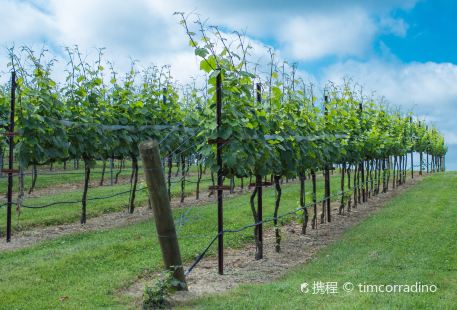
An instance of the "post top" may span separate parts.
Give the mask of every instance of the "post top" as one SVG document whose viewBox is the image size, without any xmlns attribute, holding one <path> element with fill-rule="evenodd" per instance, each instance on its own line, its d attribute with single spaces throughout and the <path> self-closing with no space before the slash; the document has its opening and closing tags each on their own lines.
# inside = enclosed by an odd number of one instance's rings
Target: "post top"
<svg viewBox="0 0 457 310">
<path fill-rule="evenodd" d="M 158 146 L 159 144 L 159 142 L 157 140 L 154 139 L 150 140 L 144 141 L 139 144 L 139 149 L 142 150 L 154 148 Z"/>
</svg>

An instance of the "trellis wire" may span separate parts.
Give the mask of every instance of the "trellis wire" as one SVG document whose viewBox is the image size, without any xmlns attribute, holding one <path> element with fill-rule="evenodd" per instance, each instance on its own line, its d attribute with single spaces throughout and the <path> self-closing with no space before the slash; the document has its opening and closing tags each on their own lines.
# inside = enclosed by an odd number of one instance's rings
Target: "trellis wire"
<svg viewBox="0 0 457 310">
<path fill-rule="evenodd" d="M 324 197 L 317 201 L 306 204 L 302 207 L 299 207 L 295 209 L 277 216 L 264 219 L 264 220 L 249 224 L 236 229 L 225 229 L 221 232 L 216 234 L 210 241 L 200 254 L 197 257 L 191 265 L 185 272 L 186 277 L 190 273 L 206 254 L 207 252 L 220 235 L 226 233 L 237 233 L 246 230 L 246 229 L 255 227 L 259 225 L 271 222 L 287 216 L 295 214 L 308 208 L 312 206 L 316 205 L 333 198 L 342 196 L 347 193 L 352 193 L 359 188 L 363 188 L 365 184 L 362 183 L 349 189 L 345 191 L 339 191 L 339 192 L 326 197 Z M 375 178 L 372 180 L 377 182 L 384 179 L 382 178 Z M 257 187 L 256 185 L 251 188 Z"/>
</svg>

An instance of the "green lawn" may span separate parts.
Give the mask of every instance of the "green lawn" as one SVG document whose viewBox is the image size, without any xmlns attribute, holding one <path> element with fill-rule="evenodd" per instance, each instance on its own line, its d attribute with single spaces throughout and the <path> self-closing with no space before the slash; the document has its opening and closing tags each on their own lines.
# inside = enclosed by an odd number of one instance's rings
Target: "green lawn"
<svg viewBox="0 0 457 310">
<path fill-rule="evenodd" d="M 116 290 L 128 285 L 146 273 L 158 271 L 162 268 L 161 256 L 152 219 L 141 223 L 133 224 L 125 227 L 102 231 L 76 234 L 41 243 L 30 248 L 0 253 L 0 309 L 102 309 L 106 308 L 123 309 L 131 307 L 132 299 L 117 296 Z M 204 206 L 174 210 L 183 258 L 188 265 L 216 233 L 216 211 L 215 204 L 209 204 Z M 230 230 L 253 222 L 248 202 L 248 195 L 244 194 L 225 201 L 224 205 L 225 227 Z M 285 212 L 297 208 L 299 189 L 298 184 L 290 184 L 283 187 L 283 203 L 280 211 Z M 226 234 L 225 241 L 227 247 L 240 247 L 252 241 L 252 228 L 237 234 Z M 274 190 L 265 188 L 264 209 L 265 217 L 273 215 Z M 333 187 L 336 191 L 337 179 L 333 178 Z M 322 194 L 322 183 L 319 183 L 319 193 Z M 209 255 L 214 254 L 215 249 L 211 248 Z M 272 229 L 271 225 L 266 225 L 266 229 Z M 64 296 L 64 301 L 59 300 Z"/>
<path fill-rule="evenodd" d="M 80 162 L 80 169 L 73 169 L 73 163 L 69 162 L 66 170 L 63 170 L 62 164 L 55 165 L 52 171 L 49 170 L 47 166 L 41 167 L 38 168 L 38 177 L 36 182 L 35 189 L 43 189 L 58 186 L 64 184 L 78 184 L 82 185 L 84 181 L 84 166 L 83 162 Z M 91 182 L 95 181 L 100 182 L 102 175 L 102 162 L 98 161 L 95 167 L 91 169 Z M 125 165 L 119 176 L 122 178 L 129 178 L 131 173 L 131 162 L 126 160 Z M 31 169 L 30 167 L 25 173 L 24 182 L 25 189 L 28 191 L 32 184 Z M 0 193 L 6 193 L 7 189 L 7 174 L 4 174 L 0 179 Z M 104 183 L 106 185 L 110 184 L 110 179 L 111 175 L 108 161 L 105 172 Z M 17 193 L 19 188 L 18 185 L 18 177 L 14 176 L 14 192 Z M 113 181 L 118 171 L 118 162 L 116 162 L 113 171 Z M 189 173 L 196 173 L 198 168 L 194 165 L 189 168 Z M 139 175 L 141 179 L 143 175 L 143 171 L 140 166 Z M 176 168 L 174 163 L 173 170 L 173 177 L 175 176 Z"/>
<path fill-rule="evenodd" d="M 72 160 L 67 163 L 67 169 L 63 171 L 63 166 L 61 163 L 54 165 L 52 172 L 48 166 L 38 166 L 38 176 L 35 189 L 39 189 L 46 188 L 63 184 L 70 184 L 83 183 L 84 179 L 84 163 L 80 161 L 79 169 L 74 169 Z M 32 181 L 31 173 L 33 168 L 29 167 L 25 172 L 24 184 L 27 191 L 30 188 Z M 100 180 L 101 176 L 102 166 L 102 162 L 97 162 L 96 166 L 92 170 L 92 178 L 94 179 Z M 0 192 L 6 192 L 7 188 L 7 174 L 4 174 L 0 179 Z M 121 176 L 126 176 L 130 175 L 130 166 L 126 165 L 121 174 Z M 110 173 L 108 162 L 105 177 L 105 184 L 109 183 Z M 14 176 L 14 191 L 18 192 L 18 177 Z M 114 172 L 114 176 L 118 170 L 116 162 Z M 17 167 L 16 163 L 15 167 Z"/>
<path fill-rule="evenodd" d="M 78 221 L 80 217 L 81 203 L 64 203 L 51 206 L 46 208 L 36 209 L 22 208 L 20 216 L 14 212 L 13 221 L 13 230 L 19 230 L 35 226 L 43 226 L 54 225 Z M 106 213 L 120 211 L 126 208 L 129 200 L 129 192 L 124 194 L 105 199 L 89 200 L 87 208 L 87 217 L 90 218 Z M 81 201 L 82 193 L 82 187 L 74 190 L 58 191 L 58 193 L 35 198 L 26 198 L 22 204 L 29 206 L 40 206 L 57 202 L 68 202 Z M 88 199 L 100 197 L 105 197 L 130 190 L 130 184 L 117 185 L 90 188 L 88 192 Z M 171 188 L 172 197 L 180 196 L 181 186 L 179 179 L 174 179 Z M 138 191 L 135 200 L 137 205 L 146 203 L 147 199 L 147 190 Z M 185 188 L 185 195 L 191 195 L 196 190 L 196 183 L 186 183 Z M 203 176 L 200 186 L 200 191 L 206 191 L 211 182 L 207 176 Z M 0 208 L 0 226 L 3 230 L 6 220 L 6 207 Z M 186 177 L 186 179 L 192 182 L 196 182 L 197 176 Z M 145 184 L 139 181 L 138 189 L 144 188 Z"/>
<path fill-rule="evenodd" d="M 310 263 L 293 269 L 280 279 L 271 283 L 244 285 L 230 292 L 200 299 L 185 307 L 203 309 L 457 309 L 457 172 L 430 176 L 413 188 L 391 200 L 384 209 L 345 233 L 341 240 L 320 251 Z M 417 282 L 437 285 L 437 293 L 368 293 L 358 292 L 357 284 L 413 284 Z M 312 294 L 312 286 L 315 281 L 339 283 L 339 290 L 337 294 Z M 346 281 L 356 285 L 356 289 L 350 293 L 344 292 L 341 287 Z M 300 291 L 300 285 L 303 281 L 311 284 L 311 291 L 305 294 Z"/>
<path fill-rule="evenodd" d="M 20 215 L 13 211 L 13 222 L 12 226 L 13 230 L 18 231 L 33 227 L 55 225 L 76 222 L 80 219 L 81 207 L 82 187 L 77 189 L 57 191 L 57 193 L 34 198 L 26 198 L 22 203 L 27 206 L 41 206 L 53 203 L 59 202 L 59 204 L 44 208 L 22 208 Z M 121 211 L 126 209 L 129 199 L 130 184 L 120 184 L 118 185 L 90 188 L 88 192 L 88 199 L 103 197 L 108 197 L 115 194 L 124 192 L 124 194 L 104 199 L 89 200 L 87 207 L 87 218 L 92 218 L 103 214 Z M 186 176 L 185 192 L 185 196 L 193 195 L 196 190 L 196 185 L 197 175 Z M 180 177 L 172 179 L 171 190 L 172 197 L 180 197 L 181 189 Z M 143 204 L 147 204 L 147 190 L 138 191 L 135 200 L 137 206 Z M 207 191 L 211 184 L 210 175 L 203 175 L 200 187 L 201 192 Z M 6 215 L 6 208 L 4 205 L 0 210 L 0 230 L 5 231 Z M 332 187 L 333 192 L 338 192 L 339 175 L 335 175 L 332 179 Z M 323 186 L 321 176 L 318 180 L 318 185 L 319 191 Z M 140 180 L 138 185 L 138 189 L 144 188 L 145 184 Z M 236 179 L 236 185 L 240 186 L 240 180 Z M 249 180 L 245 178 L 244 183 L 246 187 Z M 311 199 L 310 192 L 307 199 Z"/>
</svg>

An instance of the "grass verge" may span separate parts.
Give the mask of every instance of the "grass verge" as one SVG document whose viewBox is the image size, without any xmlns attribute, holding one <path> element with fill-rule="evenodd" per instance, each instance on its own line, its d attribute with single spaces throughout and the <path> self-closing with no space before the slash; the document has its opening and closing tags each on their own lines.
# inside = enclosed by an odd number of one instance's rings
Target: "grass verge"
<svg viewBox="0 0 457 310">
<path fill-rule="evenodd" d="M 321 251 L 312 261 L 289 272 L 280 279 L 268 284 L 258 284 L 244 285 L 224 294 L 201 298 L 183 307 L 203 309 L 400 309 L 455 309 L 457 297 L 457 212 L 457 173 L 448 173 L 428 177 L 413 188 L 391 200 L 382 210 L 345 233 L 342 239 Z M 392 285 L 396 284 L 411 285 L 417 282 L 437 285 L 437 293 L 372 293 L 360 292 L 358 284 Z M 313 294 L 314 282 L 338 282 L 338 294 Z M 342 285 L 348 281 L 355 285 L 354 290 L 350 293 L 343 290 Z M 306 294 L 299 291 L 302 282 L 308 282 L 310 291 Z"/>
<path fill-rule="evenodd" d="M 0 253 L 0 275 L 1 309 L 52 309 L 59 308 L 68 309 L 123 309 L 131 307 L 132 299 L 116 297 L 116 291 L 131 284 L 143 275 L 162 269 L 161 255 L 153 222 L 149 220 L 116 229 L 70 235 L 53 240 L 44 242 L 30 248 Z M 186 263 L 190 263 L 216 233 L 217 219 L 215 204 L 190 208 L 175 209 L 174 214 L 183 258 Z M 248 195 L 244 194 L 224 202 L 225 227 L 234 229 L 253 222 L 249 205 Z M 280 213 L 295 209 L 298 203 L 299 187 L 296 183 L 284 186 Z M 252 228 L 239 233 L 226 235 L 225 242 L 227 247 L 241 247 L 252 240 Z M 264 216 L 272 216 L 274 204 L 274 191 L 270 188 L 264 192 Z M 332 178 L 333 188 L 337 188 L 337 178 Z M 319 182 L 319 195 L 322 195 L 322 182 Z M 214 247 L 208 255 L 214 254 Z M 270 225 L 266 225 L 266 229 L 272 229 Z"/>
</svg>

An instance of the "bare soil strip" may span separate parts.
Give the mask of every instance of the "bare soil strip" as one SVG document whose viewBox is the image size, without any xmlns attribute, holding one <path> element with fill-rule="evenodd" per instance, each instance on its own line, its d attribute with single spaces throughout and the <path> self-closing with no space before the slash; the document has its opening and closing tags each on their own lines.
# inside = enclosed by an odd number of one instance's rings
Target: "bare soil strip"
<svg viewBox="0 0 457 310">
<path fill-rule="evenodd" d="M 414 179 L 410 179 L 403 185 L 386 193 L 371 197 L 367 203 L 359 204 L 357 208 L 342 215 L 337 215 L 339 202 L 332 202 L 332 223 L 318 224 L 318 228 L 314 230 L 308 225 L 307 235 L 301 235 L 301 224 L 293 222 L 281 227 L 281 253 L 275 253 L 275 238 L 273 229 L 264 232 L 264 258 L 258 261 L 254 260 L 255 252 L 255 247 L 254 243 L 242 249 L 226 249 L 224 258 L 225 274 L 221 277 L 217 272 L 217 257 L 211 257 L 203 259 L 187 278 L 189 292 L 178 292 L 172 296 L 171 303 L 177 305 L 201 296 L 207 294 L 221 293 L 244 283 L 262 283 L 269 282 L 279 277 L 295 266 L 308 262 L 323 247 L 341 238 L 344 232 L 379 210 L 392 198 L 404 192 L 423 179 L 417 175 Z M 145 284 L 158 275 L 153 275 L 139 280 L 129 287 L 119 291 L 120 295 L 134 296 L 136 306 L 141 307 L 143 293 Z"/>
</svg>

